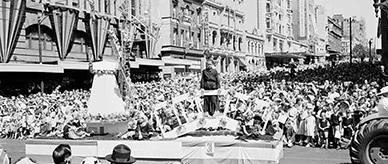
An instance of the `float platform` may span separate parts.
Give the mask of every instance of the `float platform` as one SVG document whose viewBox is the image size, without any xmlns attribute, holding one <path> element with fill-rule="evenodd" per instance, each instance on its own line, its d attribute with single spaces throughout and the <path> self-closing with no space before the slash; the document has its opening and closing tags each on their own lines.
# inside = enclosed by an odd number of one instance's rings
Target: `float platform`
<svg viewBox="0 0 388 164">
<path fill-rule="evenodd" d="M 261 140 L 250 140 L 246 141 L 236 140 L 234 136 L 203 136 L 201 137 L 185 137 L 172 140 L 146 141 L 122 140 L 60 140 L 38 139 L 27 140 L 26 145 L 26 155 L 36 159 L 38 163 L 52 163 L 51 159 L 51 155 L 56 146 L 62 143 L 70 144 L 72 151 L 73 160 L 72 163 L 80 163 L 83 158 L 91 156 L 102 159 L 107 155 L 112 153 L 113 147 L 119 144 L 126 144 L 131 148 L 133 157 L 137 159 L 136 164 L 146 163 L 165 164 L 173 162 L 178 162 L 194 164 L 213 163 L 234 164 L 238 163 L 251 164 L 277 164 L 283 156 L 283 142 L 276 140 L 269 141 Z M 102 163 L 107 163 L 107 161 L 102 160 Z"/>
</svg>

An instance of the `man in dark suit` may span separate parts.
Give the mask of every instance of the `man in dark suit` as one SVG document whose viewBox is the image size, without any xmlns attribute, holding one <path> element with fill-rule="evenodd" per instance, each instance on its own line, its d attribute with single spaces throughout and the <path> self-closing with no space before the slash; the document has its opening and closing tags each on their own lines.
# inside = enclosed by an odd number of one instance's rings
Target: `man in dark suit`
<svg viewBox="0 0 388 164">
<path fill-rule="evenodd" d="M 218 90 L 220 87 L 220 82 L 219 75 L 216 69 L 215 68 L 214 63 L 211 59 L 206 62 L 206 69 L 202 71 L 202 76 L 200 84 L 200 88 L 203 90 Z M 204 109 L 203 107 L 205 114 L 207 111 L 209 115 L 212 116 L 214 115 L 214 112 L 219 110 L 219 100 L 218 95 L 206 95 L 202 98 L 204 98 Z"/>
</svg>

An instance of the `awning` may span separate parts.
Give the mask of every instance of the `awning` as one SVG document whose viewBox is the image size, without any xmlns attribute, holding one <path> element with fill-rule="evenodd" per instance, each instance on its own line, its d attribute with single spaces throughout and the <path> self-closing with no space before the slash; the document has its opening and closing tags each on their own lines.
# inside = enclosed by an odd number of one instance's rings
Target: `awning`
<svg viewBox="0 0 388 164">
<path fill-rule="evenodd" d="M 21 30 L 25 19 L 26 0 L 7 0 L 9 1 L 2 0 L 1 2 L 2 4 L 0 10 L 0 62 L 3 63 L 7 63 L 11 59 L 12 55 L 17 43 L 18 38 L 20 35 Z"/>
<path fill-rule="evenodd" d="M 139 63 L 134 61 L 130 61 L 130 68 L 137 68 L 138 70 L 139 66 Z"/>
<path fill-rule="evenodd" d="M 58 64 L 59 65 L 63 67 L 63 69 L 74 70 L 89 70 L 89 62 L 85 62 L 69 61 L 59 61 Z"/>
<path fill-rule="evenodd" d="M 201 69 L 201 66 L 199 65 L 192 65 L 188 68 L 190 69 L 194 69 L 199 70 Z"/>
<path fill-rule="evenodd" d="M 329 48 L 328 53 L 332 55 L 335 54 L 340 54 L 341 52 L 333 50 L 330 50 Z"/>
<path fill-rule="evenodd" d="M 268 58 L 305 58 L 307 57 L 303 56 L 304 51 L 303 53 L 265 53 L 265 57 Z"/>
<path fill-rule="evenodd" d="M 162 60 L 148 59 L 137 58 L 136 61 L 139 65 L 152 66 L 163 66 L 165 65 L 163 61 Z"/>
<path fill-rule="evenodd" d="M 44 73 L 64 73 L 64 68 L 61 66 L 57 65 L 39 64 L 32 64 L 12 63 L 9 63 L 5 64 L 0 64 L 0 72 L 25 72 Z"/>
<path fill-rule="evenodd" d="M 163 57 L 162 60 L 166 65 L 199 65 L 202 63 L 199 61 L 192 60 L 186 59 L 182 59 L 170 57 Z"/>
</svg>

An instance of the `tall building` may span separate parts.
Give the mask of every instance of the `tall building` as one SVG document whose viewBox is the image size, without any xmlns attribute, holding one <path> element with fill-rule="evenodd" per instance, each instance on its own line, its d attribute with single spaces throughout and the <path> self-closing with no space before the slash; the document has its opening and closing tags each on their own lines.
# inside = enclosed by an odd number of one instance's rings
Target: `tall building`
<svg viewBox="0 0 388 164">
<path fill-rule="evenodd" d="M 292 61 L 301 63 L 305 57 L 303 56 L 306 54 L 307 48 L 306 44 L 295 39 L 294 34 L 293 23 L 295 22 L 293 14 L 293 0 L 265 0 L 265 14 L 266 12 L 265 21 L 266 35 L 265 44 L 265 48 L 266 66 L 270 67 L 278 65 L 287 64 Z"/>
<path fill-rule="evenodd" d="M 292 15 L 291 0 L 274 0 L 276 1 L 267 0 L 266 3 L 266 46 L 266 52 L 286 52 L 287 47 L 286 46 L 290 47 L 287 41 L 293 39 L 293 32 L 292 25 L 293 19 Z"/>
<path fill-rule="evenodd" d="M 246 52 L 246 59 L 247 65 L 248 70 L 256 70 L 265 68 L 265 57 L 264 53 L 265 33 L 266 28 L 265 27 L 265 13 L 262 11 L 265 11 L 265 0 L 257 0 L 255 1 L 245 1 L 243 9 L 245 12 L 245 18 L 244 27 L 245 37 L 246 43 L 244 47 L 244 52 Z"/>
<path fill-rule="evenodd" d="M 328 41 L 327 50 L 331 56 L 331 57 L 336 58 L 340 55 L 341 55 L 342 47 L 342 38 L 343 30 L 340 24 L 339 24 L 333 19 L 329 17 L 327 17 L 328 25 Z"/>
<path fill-rule="evenodd" d="M 355 45 L 360 44 L 364 46 L 367 46 L 368 41 L 366 37 L 366 24 L 365 19 L 361 17 L 361 18 L 354 17 L 350 18 L 344 18 L 342 14 L 338 14 L 333 16 L 333 20 L 335 21 L 342 27 L 343 31 L 342 49 L 343 53 L 348 54 L 350 53 L 350 22 L 352 26 L 352 47 L 354 48 Z"/>
<path fill-rule="evenodd" d="M 328 36 L 327 29 L 328 24 L 326 11 L 324 7 L 320 5 L 318 5 L 315 7 L 315 11 L 314 15 L 315 17 L 316 31 L 316 35 L 317 43 L 315 47 L 315 54 L 318 56 L 322 56 L 321 60 L 323 60 L 327 53 L 326 49 L 327 41 Z"/>
<path fill-rule="evenodd" d="M 205 0 L 203 4 L 204 11 L 205 17 L 204 23 L 205 33 L 205 47 L 210 50 L 210 56 L 211 56 L 218 61 L 217 68 L 220 72 L 233 72 L 241 70 L 246 69 L 245 54 L 245 47 L 244 32 L 245 14 L 242 10 L 246 1 L 242 0 Z"/>
<path fill-rule="evenodd" d="M 204 45 L 204 32 L 202 23 L 203 17 L 203 8 L 202 6 L 203 0 L 158 0 L 156 1 L 152 0 L 152 6 L 160 10 L 153 13 L 159 15 L 161 20 L 160 27 L 160 32 L 156 46 L 157 47 L 161 47 L 161 51 L 162 61 L 166 64 L 163 68 L 163 72 L 165 76 L 173 76 L 177 73 L 184 72 L 199 72 L 201 69 L 201 61 L 203 57 Z"/>
<path fill-rule="evenodd" d="M 312 0 L 295 0 L 293 1 L 292 2 L 292 6 L 293 14 L 292 12 L 293 25 L 292 30 L 293 28 L 293 33 L 294 39 L 305 44 L 309 45 L 310 50 L 310 53 L 313 53 L 314 47 L 316 43 L 316 41 L 314 37 L 315 35 L 314 23 L 316 22 L 313 14 L 315 13 L 314 10 L 314 1 Z"/>
</svg>

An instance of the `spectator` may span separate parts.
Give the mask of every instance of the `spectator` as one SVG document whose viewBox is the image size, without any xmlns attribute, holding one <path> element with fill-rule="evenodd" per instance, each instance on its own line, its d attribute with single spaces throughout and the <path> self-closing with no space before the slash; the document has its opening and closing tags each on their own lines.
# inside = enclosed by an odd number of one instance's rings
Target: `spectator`
<svg viewBox="0 0 388 164">
<path fill-rule="evenodd" d="M 52 154 L 52 158 L 54 163 L 57 164 L 71 164 L 71 150 L 70 145 L 66 144 L 60 144 L 60 145 L 56 147 Z"/>
<path fill-rule="evenodd" d="M 135 158 L 131 156 L 131 149 L 127 146 L 123 144 L 118 144 L 120 145 L 115 146 L 112 153 L 113 154 L 107 155 L 105 159 L 111 163 L 112 164 L 129 164 L 137 162 Z"/>
</svg>

